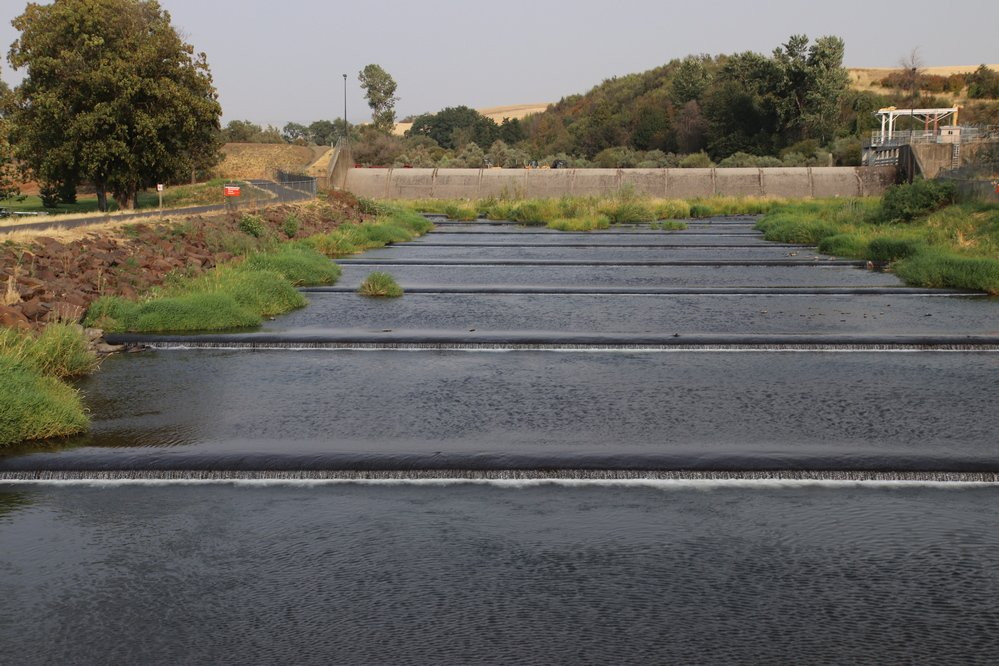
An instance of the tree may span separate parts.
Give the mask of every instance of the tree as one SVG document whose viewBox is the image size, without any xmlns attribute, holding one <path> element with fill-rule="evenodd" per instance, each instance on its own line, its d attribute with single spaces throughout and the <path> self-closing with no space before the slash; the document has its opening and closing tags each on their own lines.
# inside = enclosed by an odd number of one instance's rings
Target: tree
<svg viewBox="0 0 999 666">
<path fill-rule="evenodd" d="M 337 121 L 319 120 L 312 123 L 308 126 L 308 138 L 313 144 L 321 146 L 331 146 L 342 133 L 342 122 L 339 118 Z"/>
<path fill-rule="evenodd" d="M 767 96 L 772 102 L 781 122 L 781 129 L 787 132 L 790 139 L 813 138 L 826 142 L 833 138 L 839 118 L 840 104 L 849 87 L 849 77 L 842 64 L 845 47 L 843 40 L 837 37 L 828 36 L 819 38 L 810 47 L 808 37 L 804 35 L 795 35 L 784 45 L 774 51 L 775 79 Z"/>
<path fill-rule="evenodd" d="M 292 143 L 309 140 L 309 132 L 307 127 L 299 123 L 289 122 L 284 127 L 282 130 L 282 136 L 287 143 Z"/>
<path fill-rule="evenodd" d="M 370 64 L 360 71 L 358 77 L 372 112 L 373 123 L 376 128 L 386 133 L 390 133 L 395 125 L 395 114 L 394 107 L 399 98 L 395 96 L 397 85 L 393 78 L 380 66 L 376 64 Z"/>
<path fill-rule="evenodd" d="M 442 147 L 448 149 L 460 149 L 467 143 L 473 142 L 480 146 L 490 146 L 499 136 L 499 128 L 493 120 L 466 106 L 446 108 L 435 114 L 424 114 L 416 117 L 406 136 L 427 136 L 433 139 Z"/>
<path fill-rule="evenodd" d="M 999 98 L 999 73 L 982 64 L 977 68 L 975 72 L 967 76 L 968 86 L 968 97 L 974 99 L 992 99 Z"/>
<path fill-rule="evenodd" d="M 9 131 L 5 117 L 5 111 L 10 95 L 10 90 L 4 81 L 0 79 L 0 200 L 5 199 L 17 194 L 16 177 L 12 151 L 8 138 Z"/>
<path fill-rule="evenodd" d="M 15 155 L 40 181 L 65 184 L 68 179 L 84 179 L 95 185 L 102 210 L 106 208 L 106 194 L 109 190 L 122 208 L 133 208 L 138 190 L 156 183 L 176 180 L 219 159 L 221 111 L 205 54 L 195 54 L 192 46 L 184 42 L 170 24 L 170 15 L 154 0 L 61 0 L 49 5 L 30 4 L 11 24 L 21 32 L 7 56 L 14 69 L 27 68 L 25 80 L 15 89 L 10 116 Z"/>
</svg>

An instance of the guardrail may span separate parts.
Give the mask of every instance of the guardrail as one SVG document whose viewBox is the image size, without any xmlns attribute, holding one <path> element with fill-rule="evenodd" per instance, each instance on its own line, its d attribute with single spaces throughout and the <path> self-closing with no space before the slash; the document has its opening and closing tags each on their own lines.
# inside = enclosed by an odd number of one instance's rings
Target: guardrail
<svg viewBox="0 0 999 666">
<path fill-rule="evenodd" d="M 999 140 L 999 126 L 969 127 L 961 127 L 959 134 L 947 136 L 938 131 L 920 129 L 916 130 L 895 130 L 890 137 L 882 137 L 881 131 L 875 131 L 871 133 L 870 147 L 886 147 L 922 143 L 944 143 L 961 144 L 982 141 L 990 141 Z"/>
</svg>

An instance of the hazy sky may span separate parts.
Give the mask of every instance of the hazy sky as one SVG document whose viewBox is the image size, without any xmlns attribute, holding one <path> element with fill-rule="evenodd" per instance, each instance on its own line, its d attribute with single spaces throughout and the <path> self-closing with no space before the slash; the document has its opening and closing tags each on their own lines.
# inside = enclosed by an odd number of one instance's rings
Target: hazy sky
<svg viewBox="0 0 999 666">
<path fill-rule="evenodd" d="M 434 0 L 327 2 L 312 0 L 161 0 L 176 26 L 197 49 L 207 53 L 227 120 L 244 118 L 275 126 L 343 115 L 343 72 L 348 74 L 348 116 L 353 123 L 370 117 L 357 82 L 357 72 L 370 62 L 382 65 L 398 82 L 398 116 L 463 104 L 473 107 L 555 101 L 568 94 L 585 91 L 608 77 L 645 70 L 691 53 L 770 52 L 791 34 L 838 35 L 846 40 L 846 66 L 894 66 L 916 46 L 926 65 L 959 65 L 999 62 L 999 1 L 970 0 L 952 5 L 917 0 L 901 3 L 843 0 L 817 3 L 787 0 L 686 0 L 682 2 L 643 0 L 511 0 L 487 3 Z M 9 23 L 26 5 L 22 0 L 0 0 L 0 39 L 5 51 L 18 34 Z M 20 78 L 3 59 L 2 78 L 13 85 Z"/>
</svg>

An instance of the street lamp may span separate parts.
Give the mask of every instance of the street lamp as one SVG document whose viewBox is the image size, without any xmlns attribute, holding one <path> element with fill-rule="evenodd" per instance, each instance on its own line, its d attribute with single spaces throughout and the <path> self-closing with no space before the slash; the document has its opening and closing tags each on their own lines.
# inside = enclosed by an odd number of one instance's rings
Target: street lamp
<svg viewBox="0 0 999 666">
<path fill-rule="evenodd" d="M 343 118 L 344 122 L 343 127 L 343 137 L 346 141 L 348 132 L 347 117 L 347 74 L 345 73 L 343 74 L 344 86 L 344 111 Z"/>
</svg>

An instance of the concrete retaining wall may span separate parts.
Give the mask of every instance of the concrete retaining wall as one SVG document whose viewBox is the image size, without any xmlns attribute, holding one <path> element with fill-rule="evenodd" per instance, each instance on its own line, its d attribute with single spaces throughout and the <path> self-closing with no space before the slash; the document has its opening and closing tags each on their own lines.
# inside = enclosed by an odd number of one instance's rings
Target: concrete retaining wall
<svg viewBox="0 0 999 666">
<path fill-rule="evenodd" d="M 639 194 L 667 198 L 691 198 L 717 195 L 789 197 L 793 198 L 879 195 L 897 179 L 896 167 L 803 167 L 795 168 L 662 169 L 564 169 L 542 170 L 505 169 L 349 169 L 345 179 L 345 188 L 357 195 L 373 198 L 406 199 L 430 198 L 447 199 L 469 199 L 500 196 L 551 198 L 567 195 L 610 195 L 629 187 Z"/>
</svg>

